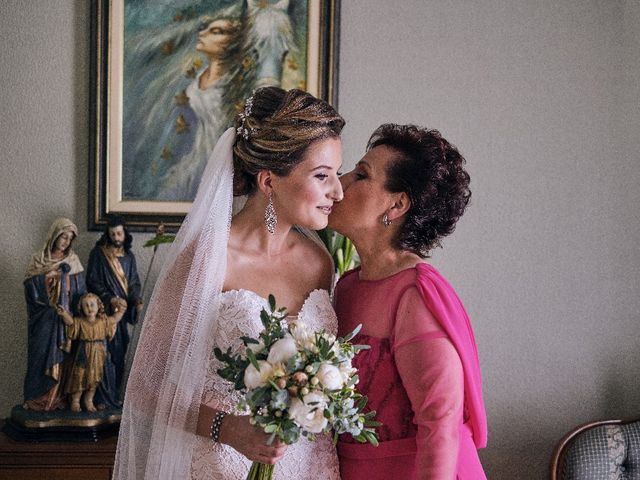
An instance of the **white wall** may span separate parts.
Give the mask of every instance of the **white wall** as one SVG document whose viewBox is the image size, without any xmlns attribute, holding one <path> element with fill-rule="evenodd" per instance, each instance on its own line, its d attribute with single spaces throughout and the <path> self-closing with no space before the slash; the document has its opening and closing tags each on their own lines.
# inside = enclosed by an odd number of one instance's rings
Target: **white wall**
<svg viewBox="0 0 640 480">
<path fill-rule="evenodd" d="M 544 479 L 553 445 L 571 426 L 594 419 L 638 416 L 639 327 L 640 221 L 638 210 L 640 106 L 640 5 L 634 1 L 556 1 L 536 0 L 426 1 L 344 0 L 342 7 L 340 86 L 340 110 L 349 122 L 344 134 L 346 164 L 355 164 L 371 131 L 383 121 L 412 122 L 440 129 L 465 154 L 472 177 L 473 203 L 454 234 L 432 259 L 458 289 L 474 322 L 482 362 L 490 427 L 489 447 L 481 454 L 490 479 Z M 26 317 L 20 282 L 30 254 L 38 248 L 54 215 L 65 214 L 86 228 L 87 196 L 88 2 L 6 0 L 0 4 L 0 105 L 1 211 L 5 226 L 0 237 L 0 303 L 6 310 L 0 318 L 0 415 L 7 415 L 12 405 L 20 402 L 26 343 Z M 77 248 L 84 259 L 97 234 L 84 232 Z M 135 248 L 144 272 L 149 258 L 138 235 Z"/>
</svg>

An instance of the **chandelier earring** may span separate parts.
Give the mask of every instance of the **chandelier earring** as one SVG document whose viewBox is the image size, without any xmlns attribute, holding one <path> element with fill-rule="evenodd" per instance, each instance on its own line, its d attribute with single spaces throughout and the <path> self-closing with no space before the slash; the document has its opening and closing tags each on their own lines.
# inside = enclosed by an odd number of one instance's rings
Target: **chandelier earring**
<svg viewBox="0 0 640 480">
<path fill-rule="evenodd" d="M 392 220 L 389 219 L 387 213 L 385 213 L 382 218 L 382 222 L 385 227 L 387 227 L 391 225 L 392 224 Z"/>
<path fill-rule="evenodd" d="M 272 200 L 273 194 L 271 191 L 268 198 L 268 203 L 265 209 L 264 217 L 265 225 L 267 229 L 270 234 L 274 234 L 277 223 L 277 215 Z"/>
</svg>

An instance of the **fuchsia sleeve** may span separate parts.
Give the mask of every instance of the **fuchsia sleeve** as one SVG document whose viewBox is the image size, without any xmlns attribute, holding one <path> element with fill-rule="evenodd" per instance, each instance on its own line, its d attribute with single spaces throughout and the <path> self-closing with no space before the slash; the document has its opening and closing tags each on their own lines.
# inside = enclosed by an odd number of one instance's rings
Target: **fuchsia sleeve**
<svg viewBox="0 0 640 480">
<path fill-rule="evenodd" d="M 487 443 L 487 420 L 482 391 L 482 381 L 476 342 L 470 320 L 463 305 L 452 286 L 444 279 L 437 270 L 428 264 L 423 263 L 416 266 L 417 276 L 417 287 L 427 308 L 431 312 L 454 346 L 460 358 L 464 374 L 464 399 L 465 425 L 470 428 L 475 448 L 484 448 Z M 481 467 L 476 471 L 483 475 Z"/>
<path fill-rule="evenodd" d="M 418 428 L 417 438 L 416 479 L 443 480 L 451 480 L 455 478 L 458 458 L 460 427 L 463 421 L 464 379 L 462 364 L 456 349 L 439 323 L 427 308 L 417 287 L 413 286 L 405 291 L 399 301 L 393 338 L 393 346 L 396 365 L 411 403 L 414 415 L 414 422 Z"/>
</svg>

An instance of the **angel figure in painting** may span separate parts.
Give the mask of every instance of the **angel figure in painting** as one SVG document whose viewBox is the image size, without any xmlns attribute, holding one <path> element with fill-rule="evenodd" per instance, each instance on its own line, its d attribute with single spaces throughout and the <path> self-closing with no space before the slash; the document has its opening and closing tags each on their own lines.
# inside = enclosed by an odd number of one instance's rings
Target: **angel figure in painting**
<svg viewBox="0 0 640 480">
<path fill-rule="evenodd" d="M 118 322 L 122 319 L 127 307 L 126 301 L 119 298 L 113 302 L 115 306 L 113 316 L 107 316 L 104 312 L 104 307 L 99 297 L 91 292 L 81 297 L 79 307 L 80 315 L 75 317 L 62 307 L 57 306 L 57 312 L 64 321 L 67 337 L 73 341 L 72 351 L 73 363 L 68 383 L 64 391 L 71 396 L 71 411 L 76 412 L 81 412 L 80 399 L 86 411 L 93 412 L 97 410 L 93 402 L 96 390 L 103 377 L 103 369 L 107 353 L 106 343 L 114 336 Z"/>
<path fill-rule="evenodd" d="M 306 21 L 306 7 L 288 0 L 242 0 L 233 2 L 192 2 L 191 7 L 171 12 L 171 23 L 160 25 L 162 20 L 156 19 L 155 28 L 149 27 L 149 8 L 142 2 L 125 13 L 125 27 L 131 34 L 125 45 L 123 156 L 123 197 L 133 199 L 188 202 L 193 200 L 208 157 L 222 132 L 232 125 L 244 99 L 256 88 L 267 85 L 300 87 L 301 75 L 293 56 L 305 50 L 300 48 L 296 27 Z"/>
</svg>

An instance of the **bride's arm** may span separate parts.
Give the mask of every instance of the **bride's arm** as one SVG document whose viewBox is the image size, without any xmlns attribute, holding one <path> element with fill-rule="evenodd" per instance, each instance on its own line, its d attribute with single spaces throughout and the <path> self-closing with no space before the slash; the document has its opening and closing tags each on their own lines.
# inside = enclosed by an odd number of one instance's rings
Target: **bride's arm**
<svg viewBox="0 0 640 480">
<path fill-rule="evenodd" d="M 227 414 L 223 420 L 220 429 L 219 441 L 232 447 L 250 460 L 266 464 L 274 464 L 281 459 L 286 450 L 287 446 L 278 440 L 274 441 L 271 446 L 266 444 L 268 437 L 261 429 L 249 423 L 249 416 L 242 416 Z M 218 410 L 205 404 L 201 404 L 196 431 L 199 436 L 211 437 L 211 425 Z"/>
</svg>

